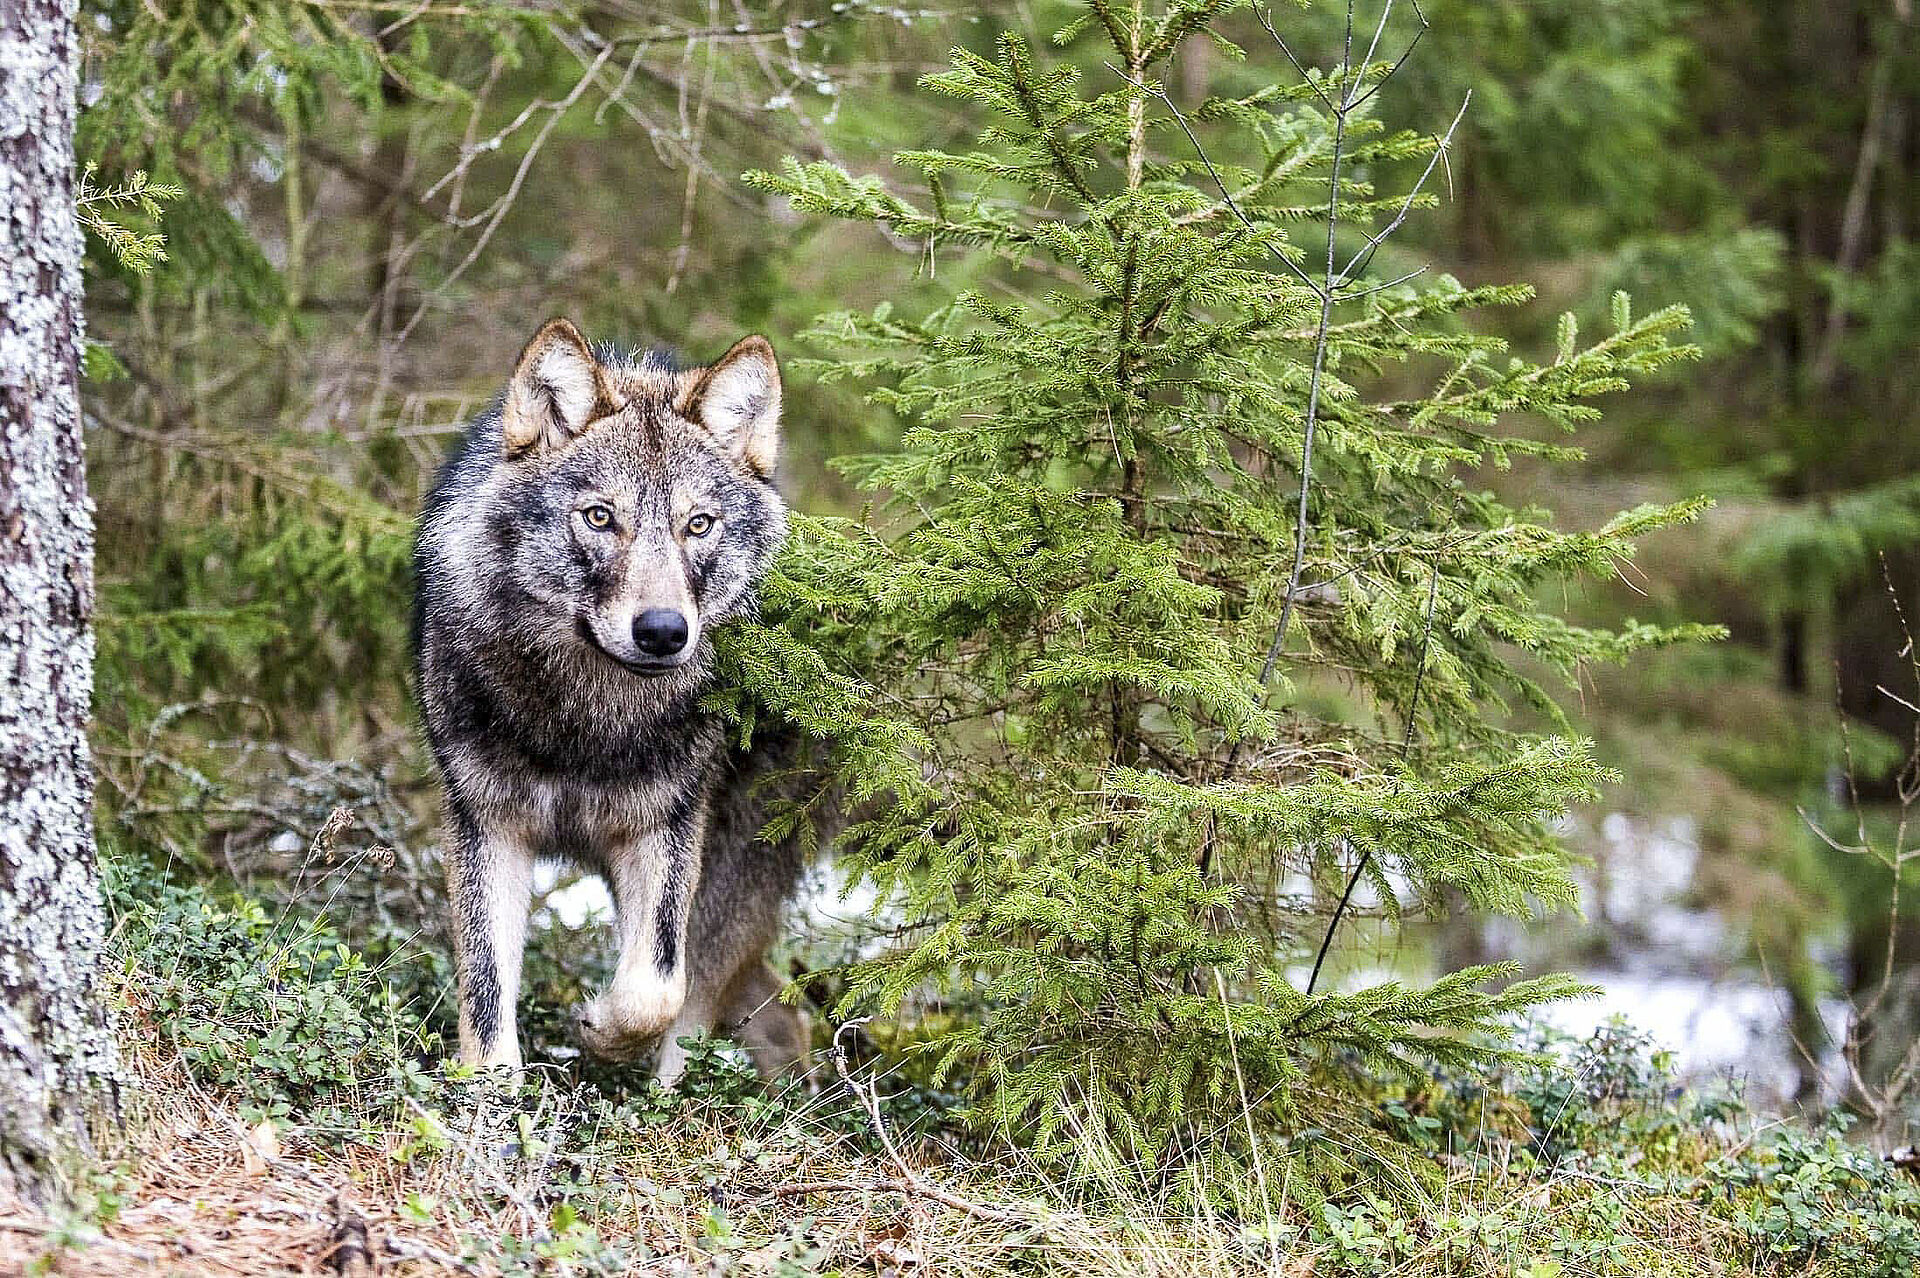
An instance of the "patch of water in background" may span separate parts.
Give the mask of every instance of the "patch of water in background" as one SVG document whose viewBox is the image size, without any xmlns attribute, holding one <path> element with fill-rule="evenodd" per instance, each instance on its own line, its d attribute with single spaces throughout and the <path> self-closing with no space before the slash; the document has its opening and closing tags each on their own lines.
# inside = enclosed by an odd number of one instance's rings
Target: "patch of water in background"
<svg viewBox="0 0 1920 1278">
<path fill-rule="evenodd" d="M 1698 905 L 1694 884 L 1701 857 L 1696 824 L 1690 816 L 1643 818 L 1614 811 L 1600 819 L 1593 865 L 1576 869 L 1584 927 L 1553 918 L 1530 928 L 1511 920 L 1491 920 L 1483 928 L 1490 953 L 1520 957 L 1531 971 L 1564 970 L 1602 988 L 1599 996 L 1544 1008 L 1542 1020 L 1583 1037 L 1617 1015 L 1625 1018 L 1671 1052 L 1682 1078 L 1737 1080 L 1757 1104 L 1780 1105 L 1791 1102 L 1809 1061 L 1791 1030 L 1791 1003 L 1786 991 L 1759 978 L 1742 961 L 1746 940 L 1721 914 Z M 1849 1010 L 1843 999 L 1826 999 L 1819 1007 L 1831 1043 L 1842 1040 Z M 1821 1092 L 1831 1100 L 1840 1072 L 1830 1050 L 1816 1058 Z"/>
<path fill-rule="evenodd" d="M 830 864 L 812 866 L 804 876 L 789 912 L 794 921 L 794 941 L 844 935 L 866 938 L 853 944 L 864 955 L 877 951 L 880 944 L 871 934 L 887 925 L 876 925 L 869 914 L 877 899 L 871 886 L 863 883 L 851 891 L 843 891 Z M 536 866 L 532 887 L 535 921 L 546 920 L 573 928 L 612 920 L 614 903 L 602 879 L 559 862 L 541 862 Z"/>
<path fill-rule="evenodd" d="M 613 902 L 605 883 L 598 875 L 582 874 L 561 863 L 543 861 L 536 865 L 532 886 L 535 922 L 541 921 L 543 911 L 552 921 L 570 928 L 578 928 L 593 922 L 607 922 L 613 918 Z"/>
</svg>

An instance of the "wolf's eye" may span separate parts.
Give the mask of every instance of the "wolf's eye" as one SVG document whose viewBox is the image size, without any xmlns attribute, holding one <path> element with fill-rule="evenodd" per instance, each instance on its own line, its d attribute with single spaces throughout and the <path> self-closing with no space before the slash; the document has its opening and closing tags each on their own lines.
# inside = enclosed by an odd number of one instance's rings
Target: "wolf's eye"
<svg viewBox="0 0 1920 1278">
<path fill-rule="evenodd" d="M 686 531 L 690 536 L 699 537 L 704 536 L 710 532 L 714 526 L 715 520 L 713 516 L 703 513 L 699 513 L 691 517 L 686 526 Z"/>
<path fill-rule="evenodd" d="M 591 530 L 602 531 L 607 529 L 613 524 L 613 514 L 607 506 L 595 504 L 585 507 L 581 512 L 584 521 Z"/>
</svg>

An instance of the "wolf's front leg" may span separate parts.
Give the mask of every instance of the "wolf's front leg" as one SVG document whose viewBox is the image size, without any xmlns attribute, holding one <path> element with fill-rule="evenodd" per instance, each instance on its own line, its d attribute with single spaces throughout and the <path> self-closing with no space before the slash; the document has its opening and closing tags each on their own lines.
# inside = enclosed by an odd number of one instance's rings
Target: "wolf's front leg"
<svg viewBox="0 0 1920 1278">
<path fill-rule="evenodd" d="M 629 1060 L 645 1052 L 681 1013 L 687 994 L 686 940 L 688 921 L 700 874 L 700 852 L 706 816 L 703 799 L 676 805 L 656 828 L 607 857 L 606 874 L 615 903 L 620 952 L 614 976 L 605 992 L 579 1009 L 575 1017 L 583 1047 L 605 1060 Z"/>
<path fill-rule="evenodd" d="M 515 1017 L 528 919 L 533 855 L 526 843 L 511 831 L 455 808 L 450 814 L 450 846 L 447 861 L 459 990 L 459 1026 L 462 1062 L 478 1067 L 503 1066 L 518 1070 L 522 1062 Z"/>
</svg>

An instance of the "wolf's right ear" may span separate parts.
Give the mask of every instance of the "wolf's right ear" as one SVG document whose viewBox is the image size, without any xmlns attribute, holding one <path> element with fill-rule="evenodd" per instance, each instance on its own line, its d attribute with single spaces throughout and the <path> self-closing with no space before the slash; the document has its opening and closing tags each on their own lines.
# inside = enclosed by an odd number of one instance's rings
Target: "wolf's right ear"
<svg viewBox="0 0 1920 1278">
<path fill-rule="evenodd" d="M 583 336 L 571 322 L 557 317 L 545 323 L 522 351 L 502 405 L 502 428 L 505 451 L 510 457 L 557 447 L 581 433 L 592 422 L 617 411 L 617 404 L 608 387 L 604 373 Z"/>
</svg>

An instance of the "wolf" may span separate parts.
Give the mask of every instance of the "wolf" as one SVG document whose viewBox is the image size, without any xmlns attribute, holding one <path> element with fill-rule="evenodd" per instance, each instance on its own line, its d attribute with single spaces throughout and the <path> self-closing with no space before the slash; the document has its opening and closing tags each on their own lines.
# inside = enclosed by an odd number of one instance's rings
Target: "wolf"
<svg viewBox="0 0 1920 1278">
<path fill-rule="evenodd" d="M 773 482 L 780 448 L 781 376 L 772 347 L 762 336 L 743 337 L 714 364 L 680 369 L 665 355 L 624 356 L 589 344 L 571 322 L 555 318 L 527 342 L 502 393 L 466 430 L 430 488 L 416 547 L 415 674 L 427 737 L 444 787 L 447 867 L 457 971 L 461 1059 L 477 1067 L 522 1065 L 515 1016 L 535 861 L 558 858 L 602 875 L 615 902 L 618 960 L 607 989 L 571 1013 L 582 1047 L 603 1060 L 635 1060 L 656 1046 L 655 1075 L 671 1084 L 685 1067 L 680 1038 L 723 1027 L 735 1031 L 765 1075 L 791 1069 L 808 1050 L 805 1019 L 776 998 L 785 983 L 764 958 L 802 868 L 796 839 L 762 843 L 768 777 L 788 775 L 796 744 L 791 735 L 760 733 L 750 751 L 731 747 L 723 722 L 701 705 L 713 679 L 713 628 L 757 612 L 758 588 L 786 535 L 786 507 Z"/>
</svg>

